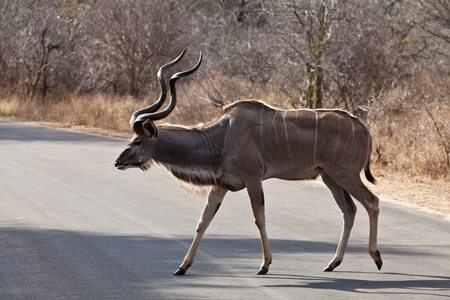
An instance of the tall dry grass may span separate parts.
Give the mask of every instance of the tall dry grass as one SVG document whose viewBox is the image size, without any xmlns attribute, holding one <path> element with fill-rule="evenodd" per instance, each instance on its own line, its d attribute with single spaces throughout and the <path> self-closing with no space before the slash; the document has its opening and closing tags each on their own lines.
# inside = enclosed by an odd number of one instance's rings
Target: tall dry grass
<svg viewBox="0 0 450 300">
<path fill-rule="evenodd" d="M 450 78 L 440 79 L 422 78 L 403 84 L 388 92 L 372 105 L 370 129 L 374 139 L 374 152 L 376 162 L 382 167 L 390 171 L 401 172 L 411 177 L 427 175 L 432 178 L 445 177 L 450 176 Z"/>
<path fill-rule="evenodd" d="M 128 96 L 121 97 L 117 96 L 110 96 L 102 94 L 96 94 L 80 95 L 64 93 L 62 94 L 49 96 L 44 100 L 34 100 L 24 99 L 18 96 L 10 94 L 0 98 L 0 117 L 12 118 L 23 121 L 44 122 L 53 122 L 68 126 L 73 125 L 79 125 L 89 127 L 95 127 L 123 132 L 130 131 L 129 119 L 134 111 L 147 106 L 155 100 L 136 100 Z M 212 106 L 204 101 L 195 101 L 188 103 L 180 99 L 175 110 L 167 119 L 160 121 L 164 123 L 193 124 L 199 120 L 206 121 L 210 121 L 215 117 L 220 115 L 221 109 Z M 156 94 L 154 99 L 159 98 Z"/>
<path fill-rule="evenodd" d="M 372 101 L 366 119 L 373 136 L 373 160 L 382 170 L 406 174 L 411 177 L 418 176 L 427 176 L 431 178 L 448 178 L 450 171 L 449 161 L 450 137 L 450 78 L 435 80 L 428 78 L 421 78 L 394 88 Z M 147 100 L 138 101 L 130 97 L 109 96 L 102 94 L 82 95 L 61 93 L 48 96 L 45 101 L 24 99 L 12 94 L 3 94 L 0 98 L 0 117 L 15 118 L 21 120 L 43 122 L 56 122 L 66 125 L 80 125 L 130 133 L 129 119 L 133 111 L 149 105 L 158 95 L 150 95 Z M 188 87 L 181 85 L 177 107 L 168 118 L 159 122 L 192 125 L 200 122 L 207 123 L 220 117 L 223 108 L 212 106 L 211 102 L 197 95 L 199 88 L 194 86 Z M 231 103 L 233 99 L 260 98 L 275 106 L 286 108 L 288 104 L 277 92 L 264 90 L 250 85 L 244 81 L 229 79 L 229 82 L 218 82 L 212 83 L 220 90 L 220 94 L 210 95 L 218 98 L 225 103 Z"/>
<path fill-rule="evenodd" d="M 62 94 L 58 96 L 53 95 L 45 99 L 45 101 L 24 99 L 13 95 L 0 99 L 0 115 L 15 118 L 20 120 L 40 122 L 55 122 L 67 125 L 82 125 L 92 127 L 98 127 L 115 130 L 125 130 L 127 116 L 138 104 L 134 103 L 131 99 L 125 98 L 120 99 L 110 98 L 103 95 L 91 95 L 79 96 L 67 94 Z"/>
</svg>

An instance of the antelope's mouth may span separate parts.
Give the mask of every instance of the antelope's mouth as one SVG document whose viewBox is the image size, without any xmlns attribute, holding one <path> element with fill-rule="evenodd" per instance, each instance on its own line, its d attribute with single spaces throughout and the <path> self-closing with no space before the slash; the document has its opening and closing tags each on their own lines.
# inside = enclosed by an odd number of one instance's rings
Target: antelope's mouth
<svg viewBox="0 0 450 300">
<path fill-rule="evenodd" d="M 116 161 L 115 164 L 115 168 L 119 170 L 123 170 L 127 169 L 129 165 L 128 163 L 126 164 L 122 164 L 118 161 Z"/>
<path fill-rule="evenodd" d="M 128 163 L 122 164 L 118 161 L 115 162 L 115 168 L 119 170 L 125 170 L 132 167 L 139 168 L 143 171 L 148 171 L 152 166 L 152 161 L 150 160 L 142 164 L 136 164 L 136 165 Z"/>
</svg>

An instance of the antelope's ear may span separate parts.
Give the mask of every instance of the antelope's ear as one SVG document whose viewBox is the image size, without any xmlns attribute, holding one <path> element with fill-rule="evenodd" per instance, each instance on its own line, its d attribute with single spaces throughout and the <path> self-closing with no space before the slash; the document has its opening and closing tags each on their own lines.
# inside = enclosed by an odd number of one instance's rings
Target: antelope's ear
<svg viewBox="0 0 450 300">
<path fill-rule="evenodd" d="M 143 124 L 144 132 L 150 137 L 156 138 L 157 136 L 157 129 L 153 122 L 150 120 L 146 120 Z"/>
<path fill-rule="evenodd" d="M 133 127 L 133 132 L 139 136 L 143 135 L 144 133 L 144 129 L 142 123 L 143 122 L 135 122 L 132 127 Z"/>
</svg>

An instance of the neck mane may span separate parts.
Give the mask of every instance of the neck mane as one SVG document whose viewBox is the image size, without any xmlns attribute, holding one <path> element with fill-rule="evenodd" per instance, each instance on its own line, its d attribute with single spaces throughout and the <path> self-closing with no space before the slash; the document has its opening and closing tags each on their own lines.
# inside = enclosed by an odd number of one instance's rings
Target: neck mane
<svg viewBox="0 0 450 300">
<path fill-rule="evenodd" d="M 227 187 L 223 179 L 222 154 L 227 126 L 222 122 L 218 122 L 205 128 L 201 125 L 193 127 L 189 127 L 170 125 L 163 125 L 159 127 L 158 145 L 153 160 L 162 165 L 179 180 L 190 185 L 199 186 L 204 186 L 217 185 Z"/>
</svg>

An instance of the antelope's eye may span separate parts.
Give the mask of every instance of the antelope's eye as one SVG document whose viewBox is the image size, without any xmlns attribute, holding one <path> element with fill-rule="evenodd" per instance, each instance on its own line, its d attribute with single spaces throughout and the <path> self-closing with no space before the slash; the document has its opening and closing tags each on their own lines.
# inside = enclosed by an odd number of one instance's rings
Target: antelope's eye
<svg viewBox="0 0 450 300">
<path fill-rule="evenodd" d="M 138 146 L 142 143 L 141 142 L 140 139 L 136 139 L 133 144 L 133 145 Z"/>
</svg>

